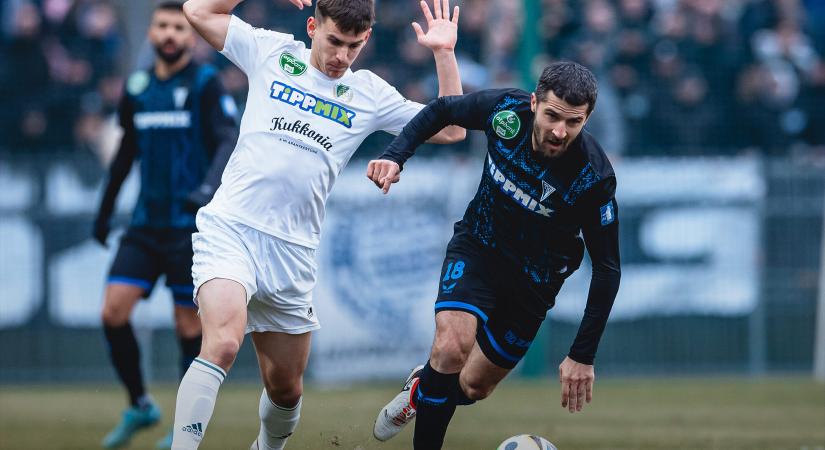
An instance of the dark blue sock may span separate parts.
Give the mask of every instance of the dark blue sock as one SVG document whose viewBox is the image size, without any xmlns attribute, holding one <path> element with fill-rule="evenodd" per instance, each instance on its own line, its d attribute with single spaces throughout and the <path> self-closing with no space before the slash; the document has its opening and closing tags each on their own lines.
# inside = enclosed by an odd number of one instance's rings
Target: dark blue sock
<svg viewBox="0 0 825 450">
<path fill-rule="evenodd" d="M 458 386 L 459 374 L 444 374 L 433 369 L 428 361 L 421 373 L 416 395 L 416 416 L 414 436 L 414 450 L 437 450 L 442 447 L 447 428 L 456 408 L 454 393 Z"/>
<path fill-rule="evenodd" d="M 184 378 L 183 377 L 194 359 L 198 356 L 201 348 L 202 336 L 198 335 L 197 337 L 189 338 L 178 336 L 181 354 L 180 363 L 180 378 Z"/>
<path fill-rule="evenodd" d="M 141 398 L 146 394 L 141 372 L 139 347 L 131 325 L 128 321 L 125 325 L 114 327 L 104 325 L 104 333 L 108 344 L 110 357 L 117 374 L 128 391 L 131 406 L 138 406 Z"/>
</svg>

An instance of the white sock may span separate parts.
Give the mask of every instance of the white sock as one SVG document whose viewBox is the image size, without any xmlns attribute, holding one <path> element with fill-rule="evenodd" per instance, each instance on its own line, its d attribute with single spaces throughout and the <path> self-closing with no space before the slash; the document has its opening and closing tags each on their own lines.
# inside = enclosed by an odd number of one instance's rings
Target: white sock
<svg viewBox="0 0 825 450">
<path fill-rule="evenodd" d="M 258 438 L 258 445 L 261 450 L 282 450 L 286 443 L 287 439 L 293 432 L 297 426 L 300 416 L 300 411 L 302 403 L 302 398 L 293 408 L 285 408 L 274 404 L 268 396 L 264 388 L 259 403 L 259 416 L 261 420 L 261 426 Z"/>
<path fill-rule="evenodd" d="M 219 387 L 227 375 L 219 366 L 201 358 L 195 358 L 181 381 L 177 395 L 173 433 L 172 450 L 193 450 L 197 449 L 202 439 L 213 411 Z"/>
</svg>

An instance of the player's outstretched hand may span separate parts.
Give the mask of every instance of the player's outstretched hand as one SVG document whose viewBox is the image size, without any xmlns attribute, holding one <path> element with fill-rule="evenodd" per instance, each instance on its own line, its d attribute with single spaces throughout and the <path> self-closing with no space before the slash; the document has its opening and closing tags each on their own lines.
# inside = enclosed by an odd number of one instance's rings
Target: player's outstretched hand
<svg viewBox="0 0 825 450">
<path fill-rule="evenodd" d="M 312 0 L 289 0 L 290 2 L 301 10 L 306 6 L 312 6 Z"/>
<path fill-rule="evenodd" d="M 426 1 L 422 0 L 420 4 L 423 13 L 426 20 L 427 28 L 426 34 L 417 22 L 413 22 L 412 26 L 416 34 L 418 43 L 434 51 L 441 50 L 454 50 L 457 40 L 457 33 L 459 13 L 459 6 L 454 7 L 452 19 L 450 17 L 450 13 L 449 0 L 433 0 L 433 11 L 432 13 Z"/>
<path fill-rule="evenodd" d="M 373 160 L 369 162 L 366 176 L 378 187 L 382 190 L 384 194 L 387 194 L 392 183 L 396 183 L 400 181 L 400 166 L 395 162 L 384 159 L 377 160 Z"/>
<path fill-rule="evenodd" d="M 592 391 L 595 378 L 594 365 L 580 364 L 567 356 L 559 366 L 559 380 L 561 384 L 561 406 L 567 408 L 570 413 L 581 411 L 584 406 L 585 402 L 589 403 L 592 399 Z"/>
<path fill-rule="evenodd" d="M 108 219 L 99 218 L 99 217 L 94 220 L 92 235 L 94 239 L 104 247 L 107 247 L 107 239 L 110 231 L 110 227 Z"/>
</svg>

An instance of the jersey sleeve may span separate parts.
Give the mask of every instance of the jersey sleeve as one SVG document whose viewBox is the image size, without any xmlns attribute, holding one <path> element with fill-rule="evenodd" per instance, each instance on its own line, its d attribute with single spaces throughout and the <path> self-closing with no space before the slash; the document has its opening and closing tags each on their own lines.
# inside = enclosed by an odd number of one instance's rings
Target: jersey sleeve
<svg viewBox="0 0 825 450">
<path fill-rule="evenodd" d="M 592 262 L 592 276 L 585 311 L 576 337 L 568 355 L 574 361 L 584 364 L 593 364 L 598 346 L 618 291 L 621 273 L 620 266 L 618 222 L 618 205 L 615 198 L 615 177 L 610 177 L 595 188 L 592 196 L 584 205 L 582 231 L 588 253 Z"/>
<path fill-rule="evenodd" d="M 124 95 L 120 102 L 118 110 L 119 121 L 124 131 L 118 151 L 110 165 L 108 177 L 97 215 L 97 221 L 108 222 L 114 210 L 116 198 L 123 183 L 130 171 L 131 167 L 138 155 L 138 150 L 136 130 L 134 126 L 134 108 L 128 95 Z"/>
<path fill-rule="evenodd" d="M 380 158 L 394 161 L 403 167 L 404 162 L 411 157 L 418 146 L 447 126 L 452 125 L 457 125 L 467 129 L 480 130 L 485 129 L 491 112 L 497 103 L 509 90 L 505 89 L 485 90 L 465 95 L 441 97 L 433 101 L 425 107 L 411 120 L 405 125 L 402 131 L 392 142 Z"/>
<path fill-rule="evenodd" d="M 377 123 L 375 127 L 375 131 L 385 131 L 394 135 L 398 135 L 406 124 L 420 111 L 424 108 L 424 105 L 407 99 L 397 91 L 397 89 L 378 77 L 374 76 L 373 88 L 376 93 L 376 111 Z"/>
<path fill-rule="evenodd" d="M 223 50 L 220 52 L 247 74 L 254 70 L 267 56 L 280 47 L 294 42 L 293 35 L 253 27 L 236 16 L 232 15 L 230 21 Z"/>
</svg>

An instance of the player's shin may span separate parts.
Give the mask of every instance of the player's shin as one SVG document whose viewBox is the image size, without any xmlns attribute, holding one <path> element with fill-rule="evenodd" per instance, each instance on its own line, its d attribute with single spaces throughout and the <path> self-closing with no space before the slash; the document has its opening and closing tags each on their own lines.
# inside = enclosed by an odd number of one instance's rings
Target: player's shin
<svg viewBox="0 0 825 450">
<path fill-rule="evenodd" d="M 432 450 L 441 448 L 447 428 L 456 408 L 455 397 L 455 392 L 458 388 L 459 374 L 443 374 L 432 368 L 429 362 L 422 371 L 416 397 L 416 408 L 417 412 L 414 436 L 414 449 L 419 450 Z"/>
<path fill-rule="evenodd" d="M 261 421 L 261 426 L 257 440 L 258 449 L 263 450 L 279 450 L 283 449 L 289 436 L 293 433 L 297 426 L 300 418 L 300 412 L 302 404 L 302 399 L 299 399 L 296 405 L 289 407 L 274 404 L 267 394 L 266 389 L 264 389 L 261 395 L 259 406 L 259 414 Z"/>
<path fill-rule="evenodd" d="M 226 376 L 225 371 L 215 364 L 201 358 L 195 358 L 181 381 L 178 391 L 176 403 L 172 450 L 190 450 L 197 449 L 203 437 L 212 414 L 219 388 Z"/>
<path fill-rule="evenodd" d="M 119 377 L 129 393 L 130 402 L 133 407 L 143 407 L 148 400 L 146 396 L 140 365 L 140 353 L 137 341 L 131 324 L 129 322 L 120 326 L 104 325 L 104 332 L 108 344 L 111 361 Z"/>
</svg>

